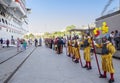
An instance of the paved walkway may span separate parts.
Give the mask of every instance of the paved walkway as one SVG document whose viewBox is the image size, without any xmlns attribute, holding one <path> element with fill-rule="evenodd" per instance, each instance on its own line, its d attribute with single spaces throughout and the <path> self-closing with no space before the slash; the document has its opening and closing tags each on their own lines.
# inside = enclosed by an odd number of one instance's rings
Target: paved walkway
<svg viewBox="0 0 120 83">
<path fill-rule="evenodd" d="M 35 47 L 33 46 L 31 46 L 26 50 L 25 51 L 18 53 L 16 49 L 17 48 L 13 49 L 0 52 L 0 83 L 4 83 L 4 82 L 15 70 L 23 61 L 31 52 Z M 8 60 L 7 60 L 9 57 L 10 59 Z M 13 58 L 12 56 L 14 56 Z M 12 57 L 12 58 L 10 58 L 11 57 Z M 6 62 L 3 62 L 4 61 Z M 1 63 L 2 62 L 4 63 Z"/>
<path fill-rule="evenodd" d="M 109 76 L 109 74 L 107 79 L 100 79 L 99 76 L 96 65 L 95 60 L 95 58 L 92 59 L 92 65 L 93 69 L 88 71 L 88 70 L 81 68 L 80 64 L 76 64 L 72 62 L 71 58 L 70 58 L 65 55 L 65 51 L 63 54 L 59 55 L 57 54 L 52 50 L 48 48 L 44 47 L 38 47 L 28 59 L 23 65 L 12 78 L 9 82 L 10 83 L 108 83 Z M 120 83 L 120 64 L 119 66 L 120 61 L 115 59 L 113 60 L 114 62 L 116 71 L 115 78 L 115 83 Z M 84 60 L 82 58 L 82 60 L 84 64 Z M 83 53 L 81 50 L 81 54 Z M 98 58 L 100 59 L 99 55 Z"/>
</svg>

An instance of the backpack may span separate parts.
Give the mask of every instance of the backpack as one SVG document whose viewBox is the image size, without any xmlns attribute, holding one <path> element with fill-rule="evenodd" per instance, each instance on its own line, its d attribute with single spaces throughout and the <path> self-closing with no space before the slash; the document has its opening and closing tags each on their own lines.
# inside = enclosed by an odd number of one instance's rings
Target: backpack
<svg viewBox="0 0 120 83">
<path fill-rule="evenodd" d="M 87 38 L 84 42 L 84 47 L 88 47 L 90 45 L 88 41 L 88 40 Z"/>
<path fill-rule="evenodd" d="M 102 55 L 108 54 L 109 52 L 109 50 L 107 48 L 107 44 L 103 44 L 102 49 Z"/>
</svg>

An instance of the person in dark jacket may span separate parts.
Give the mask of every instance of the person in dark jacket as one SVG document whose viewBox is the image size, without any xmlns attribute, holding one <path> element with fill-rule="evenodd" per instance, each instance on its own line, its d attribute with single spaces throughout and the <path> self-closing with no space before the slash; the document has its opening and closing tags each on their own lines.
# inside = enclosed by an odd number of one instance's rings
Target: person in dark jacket
<svg viewBox="0 0 120 83">
<path fill-rule="evenodd" d="M 63 42 L 62 42 L 61 38 L 58 38 L 57 49 L 58 49 L 57 52 L 59 55 L 61 52 L 62 46 Z"/>
<path fill-rule="evenodd" d="M 7 38 L 6 43 L 7 47 L 9 47 L 9 43 L 10 43 L 8 39 Z"/>
</svg>

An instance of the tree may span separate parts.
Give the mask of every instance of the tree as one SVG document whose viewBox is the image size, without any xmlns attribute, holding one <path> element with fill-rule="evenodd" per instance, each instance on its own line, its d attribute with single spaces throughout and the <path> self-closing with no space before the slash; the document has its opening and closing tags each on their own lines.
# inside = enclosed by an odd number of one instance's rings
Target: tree
<svg viewBox="0 0 120 83">
<path fill-rule="evenodd" d="M 66 29 L 67 32 L 72 29 L 75 29 L 76 26 L 74 25 L 69 25 L 71 26 L 67 26 Z"/>
<path fill-rule="evenodd" d="M 35 37 L 31 32 L 29 35 L 29 38 L 33 39 Z"/>
<path fill-rule="evenodd" d="M 46 38 L 51 37 L 51 33 L 47 32 L 44 33 L 44 38 Z"/>
<path fill-rule="evenodd" d="M 65 32 L 66 35 L 70 35 L 69 31 L 72 29 L 75 29 L 76 26 L 74 25 L 69 25 L 71 26 L 67 26 Z"/>
<path fill-rule="evenodd" d="M 28 35 L 24 35 L 25 40 L 26 39 L 29 39 L 29 36 Z"/>
</svg>

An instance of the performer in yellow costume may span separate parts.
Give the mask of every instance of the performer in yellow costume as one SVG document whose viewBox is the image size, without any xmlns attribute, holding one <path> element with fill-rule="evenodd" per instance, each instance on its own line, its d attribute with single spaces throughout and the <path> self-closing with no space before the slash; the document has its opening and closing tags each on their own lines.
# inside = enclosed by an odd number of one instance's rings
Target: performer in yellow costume
<svg viewBox="0 0 120 83">
<path fill-rule="evenodd" d="M 101 75 L 100 78 L 106 78 L 107 77 L 106 74 L 108 71 L 110 74 L 110 78 L 109 83 L 113 83 L 114 81 L 114 75 L 115 71 L 113 65 L 112 57 L 115 52 L 116 52 L 115 48 L 112 44 L 112 42 L 111 44 L 108 40 L 104 39 L 104 43 L 101 45 L 96 44 L 97 47 L 102 47 L 102 53 L 101 57 L 102 61 L 101 60 L 102 65 L 102 69 L 104 72 L 105 73 Z"/>
<path fill-rule="evenodd" d="M 84 47 L 84 58 L 86 62 L 85 66 L 82 68 L 87 68 L 88 70 L 92 69 L 91 64 L 91 59 L 90 52 L 92 40 L 91 40 L 90 36 L 86 36 L 86 37 L 83 43 Z"/>
<path fill-rule="evenodd" d="M 70 40 L 69 39 L 67 45 L 68 43 L 68 57 L 71 57 L 72 49 L 72 41 Z"/>
<path fill-rule="evenodd" d="M 79 52 L 80 48 L 80 45 L 79 47 L 78 42 L 76 38 L 75 40 L 74 43 L 75 41 L 74 50 L 74 55 L 75 59 L 73 60 L 75 63 L 79 63 L 80 55 L 80 50 Z"/>
<path fill-rule="evenodd" d="M 72 59 L 75 59 L 75 39 L 73 37 L 72 42 L 72 51 L 71 49 L 72 55 Z"/>
</svg>

